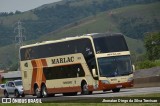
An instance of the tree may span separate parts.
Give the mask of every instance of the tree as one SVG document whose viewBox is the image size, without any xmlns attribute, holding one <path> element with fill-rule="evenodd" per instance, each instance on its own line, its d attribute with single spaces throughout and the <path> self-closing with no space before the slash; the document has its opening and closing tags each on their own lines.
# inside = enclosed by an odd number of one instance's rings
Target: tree
<svg viewBox="0 0 160 106">
<path fill-rule="evenodd" d="M 22 12 L 17 10 L 16 10 L 15 14 L 20 14 Z"/>
<path fill-rule="evenodd" d="M 153 33 L 147 33 L 145 37 L 145 40 L 144 41 L 147 53 L 147 56 L 149 60 L 155 60 L 160 59 L 160 32 L 155 32 Z"/>
</svg>

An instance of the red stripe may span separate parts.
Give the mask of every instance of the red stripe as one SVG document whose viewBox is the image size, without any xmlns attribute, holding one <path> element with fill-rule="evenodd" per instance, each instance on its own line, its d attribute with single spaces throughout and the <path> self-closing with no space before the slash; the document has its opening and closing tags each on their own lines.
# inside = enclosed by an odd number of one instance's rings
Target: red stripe
<svg viewBox="0 0 160 106">
<path fill-rule="evenodd" d="M 32 60 L 31 63 L 32 63 L 32 67 L 35 68 L 37 67 L 36 61 L 34 60 Z"/>
<path fill-rule="evenodd" d="M 31 61 L 33 69 L 32 76 L 31 86 L 30 93 L 33 94 L 34 92 L 34 84 L 37 83 L 39 87 L 40 87 L 40 86 L 42 82 L 46 83 L 46 79 L 43 72 L 43 67 L 46 67 L 47 66 L 47 62 L 46 59 L 42 59 L 40 60 L 33 60 Z M 35 80 L 37 79 L 37 74 L 38 74 L 37 71 L 42 71 L 42 75 L 42 77 L 40 78 L 42 79 Z M 38 62 L 38 61 L 41 62 L 42 66 L 37 66 L 41 64 L 36 63 Z M 38 77 L 40 77 L 41 75 L 39 76 Z"/>
<path fill-rule="evenodd" d="M 31 89 L 30 90 L 31 94 L 33 94 L 34 90 L 34 84 L 36 81 L 37 72 L 37 68 L 34 68 L 32 74 Z"/>
<path fill-rule="evenodd" d="M 46 59 L 41 59 L 41 61 L 43 65 L 43 67 L 47 67 L 47 63 Z"/>
<path fill-rule="evenodd" d="M 80 86 L 76 86 L 74 87 L 69 87 L 55 88 L 47 88 L 48 93 L 61 93 L 74 92 L 80 92 L 81 91 L 81 87 Z"/>
</svg>

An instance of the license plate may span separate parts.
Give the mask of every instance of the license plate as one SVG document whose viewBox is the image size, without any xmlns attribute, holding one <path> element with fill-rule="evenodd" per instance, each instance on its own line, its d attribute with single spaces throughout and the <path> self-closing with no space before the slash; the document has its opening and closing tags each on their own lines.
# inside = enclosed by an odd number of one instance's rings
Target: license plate
<svg viewBox="0 0 160 106">
<path fill-rule="evenodd" d="M 119 88 L 122 88 L 122 85 L 118 85 L 115 87 Z"/>
</svg>

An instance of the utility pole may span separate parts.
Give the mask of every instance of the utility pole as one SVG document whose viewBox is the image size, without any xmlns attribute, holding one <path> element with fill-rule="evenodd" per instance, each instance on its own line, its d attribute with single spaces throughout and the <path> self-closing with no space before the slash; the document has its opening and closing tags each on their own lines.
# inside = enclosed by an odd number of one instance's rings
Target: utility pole
<svg viewBox="0 0 160 106">
<path fill-rule="evenodd" d="M 15 36 L 15 42 L 17 42 L 16 46 L 18 46 L 18 48 L 23 45 L 24 40 L 26 40 L 26 36 L 23 35 L 24 30 L 25 30 L 23 26 L 22 27 L 22 22 L 20 20 L 16 23 L 17 27 L 14 28 L 14 32 L 15 32 L 19 33 Z"/>
<path fill-rule="evenodd" d="M 20 20 L 16 23 L 17 27 L 14 28 L 14 32 L 18 33 L 17 34 L 15 37 L 15 42 L 17 42 L 16 45 L 17 48 L 18 46 L 18 50 L 22 45 L 23 47 L 23 43 L 25 39 L 26 41 L 26 36 L 23 35 L 23 33 L 25 30 L 26 29 L 22 26 L 22 22 Z M 20 70 L 20 65 L 18 61 L 18 69 L 16 70 Z M 18 55 L 18 57 L 19 57 L 19 56 Z M 19 58 L 18 59 L 19 61 Z"/>
</svg>

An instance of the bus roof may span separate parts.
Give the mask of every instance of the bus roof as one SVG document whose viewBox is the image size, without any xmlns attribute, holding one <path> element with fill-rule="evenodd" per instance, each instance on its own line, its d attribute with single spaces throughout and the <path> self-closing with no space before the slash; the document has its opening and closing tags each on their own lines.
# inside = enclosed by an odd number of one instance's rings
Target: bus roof
<svg viewBox="0 0 160 106">
<path fill-rule="evenodd" d="M 89 34 L 85 34 L 81 36 L 70 37 L 64 38 L 58 40 L 54 40 L 46 41 L 39 42 L 32 44 L 21 46 L 20 49 L 25 48 L 37 46 L 48 44 L 54 43 L 67 41 L 79 39 L 84 38 L 92 38 L 90 37 L 94 38 L 106 36 L 121 35 L 123 34 L 120 33 L 91 33 Z"/>
<path fill-rule="evenodd" d="M 86 34 L 86 36 L 91 36 L 92 38 L 96 38 L 106 36 L 123 36 L 123 34 L 121 33 L 113 33 L 107 32 L 109 33 L 98 33 Z"/>
<path fill-rule="evenodd" d="M 32 44 L 21 46 L 20 49 L 25 48 L 36 46 L 48 44 L 62 42 L 67 41 L 74 40 L 82 38 L 91 38 L 88 36 L 74 36 L 76 37 L 71 37 L 63 38 L 58 40 L 54 40 L 46 41 L 39 42 Z"/>
</svg>

